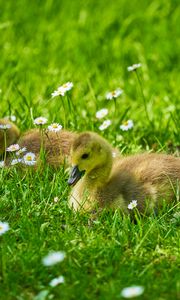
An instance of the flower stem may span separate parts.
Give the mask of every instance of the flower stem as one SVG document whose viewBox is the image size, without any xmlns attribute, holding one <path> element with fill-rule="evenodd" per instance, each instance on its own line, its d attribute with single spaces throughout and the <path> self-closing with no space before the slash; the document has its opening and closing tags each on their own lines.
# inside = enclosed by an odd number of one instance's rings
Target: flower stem
<svg viewBox="0 0 180 300">
<path fill-rule="evenodd" d="M 68 94 L 67 92 L 67 97 L 68 105 L 71 117 L 72 116 L 73 116 L 73 120 L 74 120 L 75 127 L 77 127 L 77 121 L 75 111 L 75 107 Z"/>
<path fill-rule="evenodd" d="M 6 128 L 3 132 L 4 136 L 4 165 L 6 162 L 6 157 L 7 153 L 6 155 L 7 141 L 7 132 Z"/>
<path fill-rule="evenodd" d="M 44 165 L 45 162 L 45 157 L 44 142 L 44 134 L 43 129 L 41 124 L 40 127 L 40 137 L 41 141 L 40 150 L 40 158 L 43 162 Z"/>
<path fill-rule="evenodd" d="M 113 97 L 114 107 L 114 119 L 116 119 L 116 115 L 117 107 L 116 98 Z"/>
<path fill-rule="evenodd" d="M 145 111 L 147 119 L 151 125 L 153 127 L 154 127 L 152 121 L 150 119 L 147 108 L 147 103 L 146 99 L 144 95 L 142 83 L 139 75 L 137 70 L 135 70 L 135 72 L 137 79 L 140 89 L 141 94 L 143 101 Z"/>
<path fill-rule="evenodd" d="M 1 274 L 3 281 L 3 283 L 6 283 L 6 254 L 4 250 L 4 247 L 3 242 L 2 242 L 0 250 L 2 251 L 0 251 L 1 253 L 1 268 L 0 272 L 1 270 Z"/>
<path fill-rule="evenodd" d="M 66 124 L 67 126 L 66 121 L 66 110 L 64 101 L 63 96 L 60 96 L 60 98 L 62 102 L 64 113 L 64 125 L 63 123 L 64 127 L 65 128 L 66 128 Z"/>
</svg>

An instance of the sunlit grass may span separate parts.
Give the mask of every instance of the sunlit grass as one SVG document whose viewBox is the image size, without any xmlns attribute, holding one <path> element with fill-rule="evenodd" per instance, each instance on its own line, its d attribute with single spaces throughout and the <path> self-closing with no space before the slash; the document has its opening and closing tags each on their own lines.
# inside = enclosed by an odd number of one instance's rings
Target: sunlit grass
<svg viewBox="0 0 180 300">
<path fill-rule="evenodd" d="M 34 120 L 40 116 L 47 118 L 46 128 L 55 122 L 74 131 L 93 130 L 101 134 L 120 150 L 123 155 L 145 151 L 172 152 L 178 155 L 179 144 L 180 84 L 178 61 L 179 51 L 179 2 L 158 0 L 150 1 L 100 1 L 88 0 L 36 1 L 19 0 L 0 2 L 0 75 L 0 117 L 16 115 L 16 123 L 22 131 L 35 127 Z M 156 215 L 141 218 L 138 214 L 134 223 L 128 216 L 124 216 L 118 211 L 112 212 L 104 211 L 93 219 L 90 215 L 75 213 L 68 208 L 67 201 L 69 190 L 67 183 L 68 173 L 63 167 L 56 171 L 46 166 L 35 171 L 33 167 L 26 168 L 16 165 L 8 169 L 0 168 L 0 221 L 9 223 L 9 230 L 0 236 L 0 299 L 14 300 L 73 299 L 122 299 L 121 292 L 124 288 L 136 285 L 144 287 L 144 292 L 138 299 L 159 300 L 178 299 L 180 282 L 178 274 L 179 244 L 179 208 L 177 204 L 167 205 Z M 49 267 L 43 265 L 41 260 L 52 251 L 62 251 L 66 257 L 59 264 Z M 52 98 L 52 93 L 66 82 L 73 82 L 73 88 L 65 93 Z M 120 96 L 111 100 L 106 99 L 107 93 L 118 89 L 123 91 Z M 122 124 L 126 124 L 131 119 L 134 125 L 126 132 L 121 129 Z M 128 67 L 138 63 L 142 64 L 136 71 L 128 72 Z M 99 119 L 95 114 L 103 109 L 108 109 L 108 113 Z M 49 282 L 58 277 L 62 283 L 52 287 Z M 101 131 L 99 127 L 106 122 Z"/>
</svg>

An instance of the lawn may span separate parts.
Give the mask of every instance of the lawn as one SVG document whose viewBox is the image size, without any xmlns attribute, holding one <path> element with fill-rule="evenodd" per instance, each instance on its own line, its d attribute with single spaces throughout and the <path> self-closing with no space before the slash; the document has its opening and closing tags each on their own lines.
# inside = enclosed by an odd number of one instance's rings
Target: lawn
<svg viewBox="0 0 180 300">
<path fill-rule="evenodd" d="M 46 117 L 49 124 L 56 122 L 73 131 L 93 130 L 103 136 L 124 155 L 148 151 L 172 153 L 178 156 L 180 141 L 180 103 L 179 99 L 180 89 L 179 55 L 180 49 L 180 8 L 178 0 L 135 0 L 131 1 L 119 0 L 114 1 L 102 0 L 60 0 L 16 0 L 0 1 L 0 118 L 12 115 L 16 115 L 16 123 L 22 132 L 35 127 L 33 119 L 40 116 Z M 121 293 L 123 288 L 135 285 L 144 287 L 144 293 L 137 299 L 148 300 L 161 300 L 180 299 L 180 284 L 178 262 L 180 262 L 179 247 L 180 236 L 179 232 L 180 218 L 177 202 L 165 207 L 156 216 L 139 217 L 136 223 L 119 211 L 104 211 L 91 223 L 89 214 L 75 213 L 67 207 L 67 200 L 70 189 L 67 184 L 68 173 L 62 166 L 55 172 L 47 166 L 42 170 L 34 172 L 31 167 L 21 173 L 16 166 L 9 169 L 0 169 L 0 221 L 8 222 L 10 229 L 0 237 L 0 300 L 6 300 L 94 299 L 107 300 L 123 299 Z M 65 259 L 52 267 L 43 266 L 42 260 L 50 251 L 64 251 Z M 73 82 L 73 88 L 63 97 L 51 97 L 52 92 L 67 81 Z M 105 119 L 111 120 L 111 125 L 102 131 L 99 128 L 104 119 L 96 119 L 96 112 L 103 108 L 108 108 L 108 115 Z M 106 93 L 121 88 L 123 92 L 116 100 L 106 100 Z M 134 124 L 133 128 L 125 132 L 120 127 L 126 120 L 132 120 Z M 50 280 L 63 275 L 64 282 L 54 287 L 49 286 Z M 138 63 L 142 65 L 135 71 L 128 71 L 127 67 Z"/>
</svg>

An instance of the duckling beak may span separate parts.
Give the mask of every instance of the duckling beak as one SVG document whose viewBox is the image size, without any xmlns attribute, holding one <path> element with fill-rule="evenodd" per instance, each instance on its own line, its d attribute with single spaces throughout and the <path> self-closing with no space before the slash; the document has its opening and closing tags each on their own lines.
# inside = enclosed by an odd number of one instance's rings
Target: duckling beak
<svg viewBox="0 0 180 300">
<path fill-rule="evenodd" d="M 78 168 L 78 166 L 73 166 L 75 167 L 72 167 L 70 175 L 68 180 L 68 184 L 71 185 L 75 185 L 77 183 L 84 173 L 84 171 L 80 171 Z"/>
</svg>

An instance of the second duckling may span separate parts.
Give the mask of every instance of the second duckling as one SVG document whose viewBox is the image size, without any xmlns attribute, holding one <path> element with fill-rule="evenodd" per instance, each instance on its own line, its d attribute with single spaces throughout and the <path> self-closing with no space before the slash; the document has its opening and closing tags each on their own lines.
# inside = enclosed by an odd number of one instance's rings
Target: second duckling
<svg viewBox="0 0 180 300">
<path fill-rule="evenodd" d="M 73 132 L 66 130 L 61 130 L 58 132 L 52 132 L 44 133 L 42 137 L 40 131 L 37 129 L 33 129 L 24 133 L 18 142 L 21 148 L 25 147 L 28 152 L 32 152 L 37 156 L 35 157 L 39 158 L 41 147 L 42 146 L 45 154 L 46 162 L 49 165 L 54 168 L 58 168 L 60 165 L 64 164 L 68 165 L 70 150 L 72 144 L 77 135 L 75 132 Z"/>
<path fill-rule="evenodd" d="M 180 158 L 174 157 L 170 155 L 160 154 L 141 154 L 117 159 L 113 161 L 112 154 L 112 147 L 106 140 L 95 133 L 90 132 L 86 132 L 79 135 L 73 142 L 71 150 L 71 158 L 72 170 L 68 181 L 69 185 L 74 185 L 69 198 L 69 206 L 75 210 L 93 211 L 94 209 L 106 207 L 113 208 L 119 208 L 125 212 L 128 212 L 128 204 L 133 200 L 137 200 L 137 209 L 141 212 L 146 212 L 162 205 L 164 199 L 170 201 L 175 197 L 176 190 L 179 188 L 180 176 Z"/>
</svg>

